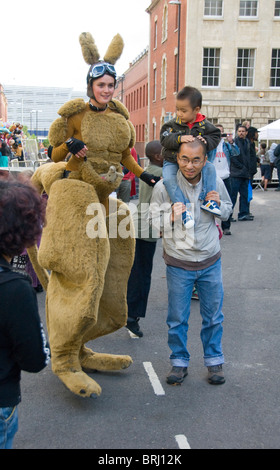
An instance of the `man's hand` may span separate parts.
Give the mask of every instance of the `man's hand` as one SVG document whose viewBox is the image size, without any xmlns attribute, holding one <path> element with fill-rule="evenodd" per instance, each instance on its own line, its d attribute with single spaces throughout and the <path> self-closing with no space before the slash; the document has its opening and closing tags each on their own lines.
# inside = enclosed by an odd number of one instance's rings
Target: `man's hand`
<svg viewBox="0 0 280 470">
<path fill-rule="evenodd" d="M 205 200 L 209 201 L 210 200 L 215 201 L 220 207 L 221 202 L 219 193 L 216 191 L 209 191 L 211 192 L 207 193 Z"/>
</svg>

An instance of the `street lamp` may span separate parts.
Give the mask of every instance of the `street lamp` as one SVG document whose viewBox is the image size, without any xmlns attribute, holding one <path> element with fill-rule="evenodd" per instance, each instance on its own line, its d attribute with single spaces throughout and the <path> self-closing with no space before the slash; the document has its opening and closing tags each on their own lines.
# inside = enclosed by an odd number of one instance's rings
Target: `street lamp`
<svg viewBox="0 0 280 470">
<path fill-rule="evenodd" d="M 32 110 L 31 113 L 36 113 L 36 138 L 38 141 L 38 113 L 43 111 L 41 110 Z"/>
<path fill-rule="evenodd" d="M 177 50 L 178 48 L 177 66 L 176 85 L 176 92 L 180 91 L 179 90 L 179 70 L 180 44 L 180 31 L 181 13 L 181 2 L 177 0 L 173 0 L 169 1 L 169 4 L 178 6 L 178 45 Z"/>
</svg>

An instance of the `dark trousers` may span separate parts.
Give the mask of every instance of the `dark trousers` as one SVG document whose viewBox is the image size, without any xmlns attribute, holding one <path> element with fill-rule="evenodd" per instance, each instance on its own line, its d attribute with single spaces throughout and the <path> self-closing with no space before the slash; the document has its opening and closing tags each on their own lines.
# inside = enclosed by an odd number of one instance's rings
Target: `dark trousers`
<svg viewBox="0 0 280 470">
<path fill-rule="evenodd" d="M 238 218 L 249 214 L 248 191 L 248 189 L 249 179 L 244 178 L 232 177 L 231 180 L 231 196 L 233 207 L 234 208 L 237 200 L 238 192 L 240 196 L 239 199 L 239 209 Z"/>
<path fill-rule="evenodd" d="M 231 179 L 230 177 L 223 180 L 223 181 L 226 188 L 231 199 Z M 231 224 L 230 219 L 231 219 L 231 215 L 228 220 L 224 221 L 221 222 L 221 224 L 222 230 L 229 229 L 230 229 Z"/>
<path fill-rule="evenodd" d="M 153 259 L 156 248 L 156 242 L 150 242 L 136 238 L 135 258 L 128 283 L 127 295 L 128 317 L 132 318 L 145 317 L 148 299 L 151 283 L 151 277 L 153 265 Z"/>
</svg>

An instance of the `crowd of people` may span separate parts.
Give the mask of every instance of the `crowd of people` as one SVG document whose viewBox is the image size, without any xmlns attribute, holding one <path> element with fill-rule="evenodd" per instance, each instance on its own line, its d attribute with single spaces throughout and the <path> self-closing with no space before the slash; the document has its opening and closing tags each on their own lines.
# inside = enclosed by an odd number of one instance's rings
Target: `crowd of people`
<svg viewBox="0 0 280 470">
<path fill-rule="evenodd" d="M 23 125 L 17 122 L 18 123 L 13 123 L 10 127 L 9 125 L 3 126 L 0 125 L 0 167 L 8 167 L 11 160 L 16 159 L 21 162 L 24 158 L 23 153 L 22 141 L 23 137 Z"/>
</svg>

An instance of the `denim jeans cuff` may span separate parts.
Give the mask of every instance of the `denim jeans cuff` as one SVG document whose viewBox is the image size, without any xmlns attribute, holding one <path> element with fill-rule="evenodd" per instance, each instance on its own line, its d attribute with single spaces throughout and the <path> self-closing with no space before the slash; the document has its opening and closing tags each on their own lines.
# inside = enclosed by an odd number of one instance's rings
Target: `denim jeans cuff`
<svg viewBox="0 0 280 470">
<path fill-rule="evenodd" d="M 204 358 L 204 365 L 207 367 L 223 364 L 224 362 L 224 356 L 222 355 L 223 356 L 211 357 Z"/>
<path fill-rule="evenodd" d="M 170 361 L 172 366 L 179 367 L 188 367 L 189 363 L 189 360 L 183 359 L 171 359 Z"/>
</svg>

